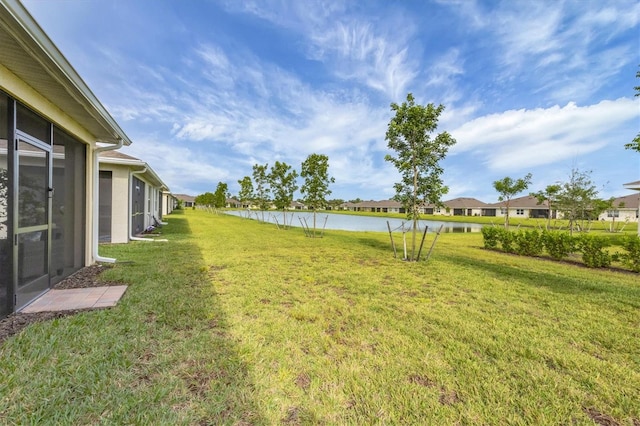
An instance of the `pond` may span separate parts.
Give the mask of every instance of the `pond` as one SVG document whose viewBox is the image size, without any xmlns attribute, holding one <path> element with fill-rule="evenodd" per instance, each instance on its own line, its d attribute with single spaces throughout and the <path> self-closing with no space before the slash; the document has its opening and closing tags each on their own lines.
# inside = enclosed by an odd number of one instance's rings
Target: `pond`
<svg viewBox="0 0 640 426">
<path fill-rule="evenodd" d="M 316 226 L 318 230 L 323 228 L 335 230 L 360 231 L 371 231 L 388 232 L 388 221 L 392 231 L 399 232 L 403 229 L 408 229 L 411 225 L 410 221 L 396 218 L 334 214 L 325 212 L 316 214 Z M 419 226 L 421 230 L 428 225 L 428 232 L 436 232 L 442 225 L 442 232 L 462 233 L 467 232 L 480 232 L 482 224 L 426 220 L 419 220 Z M 256 220 L 262 220 L 280 225 L 284 224 L 282 212 L 266 211 L 229 210 L 224 213 Z M 304 222 L 308 227 L 313 228 L 313 214 L 308 212 L 287 212 L 287 222 L 288 226 L 301 227 Z"/>
</svg>

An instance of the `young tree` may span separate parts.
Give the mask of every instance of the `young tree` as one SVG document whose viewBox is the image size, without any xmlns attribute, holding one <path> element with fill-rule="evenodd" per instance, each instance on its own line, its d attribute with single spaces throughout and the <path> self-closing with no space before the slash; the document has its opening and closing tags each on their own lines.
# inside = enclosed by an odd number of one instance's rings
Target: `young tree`
<svg viewBox="0 0 640 426">
<path fill-rule="evenodd" d="M 594 208 L 598 193 L 596 187 L 593 183 L 590 178 L 591 171 L 583 172 L 574 167 L 570 172 L 569 181 L 562 183 L 557 199 L 558 208 L 563 212 L 564 218 L 569 220 L 570 233 L 572 233 L 579 220 L 585 220 L 591 214 L 590 211 Z"/>
<path fill-rule="evenodd" d="M 625 148 L 628 149 L 634 150 L 640 153 L 640 134 L 639 132 L 635 138 L 634 138 L 632 142 L 625 145 Z M 640 86 L 637 86 L 633 88 L 636 90 L 635 97 L 636 97 L 640 96 Z M 640 78 L 640 71 L 637 71 L 636 76 L 636 78 Z"/>
<path fill-rule="evenodd" d="M 509 212 L 511 199 L 516 195 L 526 190 L 530 184 L 532 176 L 530 172 L 524 178 L 520 178 L 514 181 L 511 177 L 506 177 L 500 180 L 493 182 L 493 187 L 499 194 L 498 200 L 505 203 L 506 210 L 505 221 L 505 228 L 509 228 Z"/>
<path fill-rule="evenodd" d="M 396 156 L 386 155 L 385 160 L 391 162 L 401 174 L 401 182 L 394 184 L 396 192 L 394 199 L 402 204 L 407 213 L 407 218 L 413 221 L 411 252 L 409 260 L 416 260 L 416 246 L 417 224 L 419 217 L 419 205 L 429 203 L 441 206 L 441 197 L 448 192 L 448 188 L 444 185 L 441 177 L 443 170 L 439 163 L 446 155 L 450 146 L 456 143 L 455 139 L 447 132 L 443 132 L 432 138 L 432 133 L 436 131 L 439 117 L 445 107 L 440 104 L 437 108 L 431 102 L 426 106 L 416 104 L 413 95 L 409 93 L 406 101 L 399 105 L 393 102 L 390 109 L 396 114 L 389 122 L 385 138 L 389 148 L 396 152 Z"/>
<path fill-rule="evenodd" d="M 303 196 L 304 203 L 309 207 L 313 209 L 313 234 L 315 237 L 316 229 L 316 211 L 321 208 L 325 208 L 327 203 L 326 197 L 332 193 L 329 189 L 329 184 L 335 182 L 334 178 L 328 176 L 328 156 L 314 153 L 308 156 L 302 164 L 301 172 L 300 176 L 305 179 L 301 188 L 301 192 Z"/>
<path fill-rule="evenodd" d="M 228 185 L 223 182 L 219 182 L 217 186 L 216 190 L 214 194 L 214 206 L 217 208 L 222 208 L 226 206 L 226 200 L 229 195 L 228 189 Z"/>
<path fill-rule="evenodd" d="M 270 191 L 268 175 L 268 164 L 261 165 L 255 164 L 253 167 L 253 177 L 255 184 L 255 201 L 261 211 L 262 216 L 262 220 L 264 223 L 264 211 L 268 210 L 270 205 L 270 196 L 269 198 Z"/>
<path fill-rule="evenodd" d="M 535 193 L 531 193 L 530 195 L 537 198 L 539 204 L 547 203 L 548 211 L 547 222 L 546 229 L 549 230 L 553 207 L 556 205 L 556 199 L 562 187 L 558 184 L 553 184 L 547 186 L 544 191 L 539 191 Z"/>
<path fill-rule="evenodd" d="M 291 170 L 292 167 L 283 162 L 276 161 L 275 165 L 271 167 L 268 179 L 274 198 L 274 203 L 277 209 L 282 209 L 285 229 L 286 227 L 286 210 L 291 204 L 293 200 L 293 194 L 298 188 L 296 181 L 298 174 L 295 170 Z"/>
<path fill-rule="evenodd" d="M 197 205 L 210 207 L 208 206 L 214 206 L 215 204 L 215 196 L 214 194 L 210 192 L 206 192 L 206 193 L 196 196 L 194 200 L 196 204 Z"/>
<path fill-rule="evenodd" d="M 237 182 L 240 184 L 240 190 L 238 196 L 240 202 L 242 206 L 247 205 L 248 207 L 252 203 L 254 196 L 254 190 L 252 181 L 249 176 L 245 176 L 245 177 Z"/>
</svg>

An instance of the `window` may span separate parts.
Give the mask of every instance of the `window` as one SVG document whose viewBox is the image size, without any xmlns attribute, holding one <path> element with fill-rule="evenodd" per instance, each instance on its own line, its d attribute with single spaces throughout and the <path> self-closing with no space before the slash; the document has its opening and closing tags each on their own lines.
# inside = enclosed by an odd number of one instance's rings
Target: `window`
<svg viewBox="0 0 640 426">
<path fill-rule="evenodd" d="M 608 210 L 607 213 L 607 217 L 612 218 L 618 218 L 619 216 L 619 210 Z"/>
<path fill-rule="evenodd" d="M 524 209 L 517 209 L 516 212 L 517 215 L 524 215 Z"/>
</svg>

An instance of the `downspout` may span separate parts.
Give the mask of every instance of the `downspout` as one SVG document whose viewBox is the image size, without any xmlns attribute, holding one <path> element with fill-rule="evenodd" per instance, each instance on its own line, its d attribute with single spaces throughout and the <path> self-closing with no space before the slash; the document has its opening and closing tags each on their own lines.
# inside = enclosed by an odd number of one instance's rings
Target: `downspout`
<svg viewBox="0 0 640 426">
<path fill-rule="evenodd" d="M 147 172 L 147 165 L 141 170 L 129 171 L 129 218 L 128 222 L 129 230 L 129 240 L 134 241 L 151 241 L 166 242 L 170 241 L 165 239 L 159 240 L 154 240 L 153 238 L 149 238 L 137 237 L 133 235 L 133 230 L 131 224 L 131 209 L 132 211 L 131 204 L 131 183 L 133 182 L 132 175 L 141 175 Z M 146 209 L 147 202 L 146 197 L 144 204 Z"/>
<path fill-rule="evenodd" d="M 93 180 L 93 187 L 94 191 L 93 202 L 93 257 L 94 261 L 109 263 L 115 263 L 117 259 L 113 258 L 102 257 L 98 254 L 99 232 L 99 157 L 99 153 L 108 151 L 117 150 L 123 146 L 123 142 L 122 138 L 118 138 L 116 144 L 102 147 L 95 148 L 93 152 L 93 165 L 94 169 Z"/>
</svg>

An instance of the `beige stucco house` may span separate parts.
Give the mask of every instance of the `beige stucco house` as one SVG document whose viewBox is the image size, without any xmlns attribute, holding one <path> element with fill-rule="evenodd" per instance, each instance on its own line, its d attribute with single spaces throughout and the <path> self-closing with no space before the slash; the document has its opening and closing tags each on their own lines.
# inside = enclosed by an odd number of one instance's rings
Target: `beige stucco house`
<svg viewBox="0 0 640 426">
<path fill-rule="evenodd" d="M 170 190 L 148 164 L 140 159 L 127 155 L 118 151 L 109 151 L 100 154 L 99 159 L 100 208 L 99 236 L 100 242 L 125 243 L 133 239 L 140 238 L 140 234 L 161 222 L 163 211 L 163 200 L 167 202 L 162 193 Z"/>
<path fill-rule="evenodd" d="M 115 149 L 131 141 L 66 59 L 18 0 L 1 0 L 0 6 L 0 318 L 22 308 L 61 280 L 84 266 L 107 259 L 98 255 L 98 154 L 102 151 Z"/>
<path fill-rule="evenodd" d="M 461 197 L 448 200 L 443 202 L 444 208 L 441 207 L 434 209 L 434 214 L 441 214 L 451 216 L 481 216 L 483 210 L 487 205 L 487 204 L 477 199 L 468 197 Z"/>
<path fill-rule="evenodd" d="M 634 181 L 636 182 L 632 182 L 622 185 L 627 189 L 628 189 L 636 191 L 640 191 L 640 181 Z M 638 234 L 640 237 L 640 217 L 638 220 Z M 640 201 L 635 205 L 638 206 L 639 211 L 640 209 Z M 638 216 L 635 217 L 638 218 Z"/>
<path fill-rule="evenodd" d="M 195 197 L 190 195 L 184 194 L 175 194 L 175 198 L 182 203 L 182 207 L 186 208 L 190 208 L 195 206 Z"/>
<path fill-rule="evenodd" d="M 640 192 L 613 199 L 613 208 L 604 212 L 599 215 L 598 219 L 602 221 L 622 221 L 620 222 L 631 221 L 636 222 L 638 219 L 638 207 L 640 204 Z"/>
<path fill-rule="evenodd" d="M 514 218 L 547 218 L 549 214 L 548 205 L 546 201 L 539 203 L 537 198 L 529 195 L 509 200 L 509 217 Z M 482 210 L 482 216 L 491 216 L 502 217 L 506 216 L 507 210 L 507 205 L 506 201 L 491 204 L 487 204 Z M 557 214 L 556 210 L 552 210 L 551 213 L 553 219 Z"/>
</svg>

